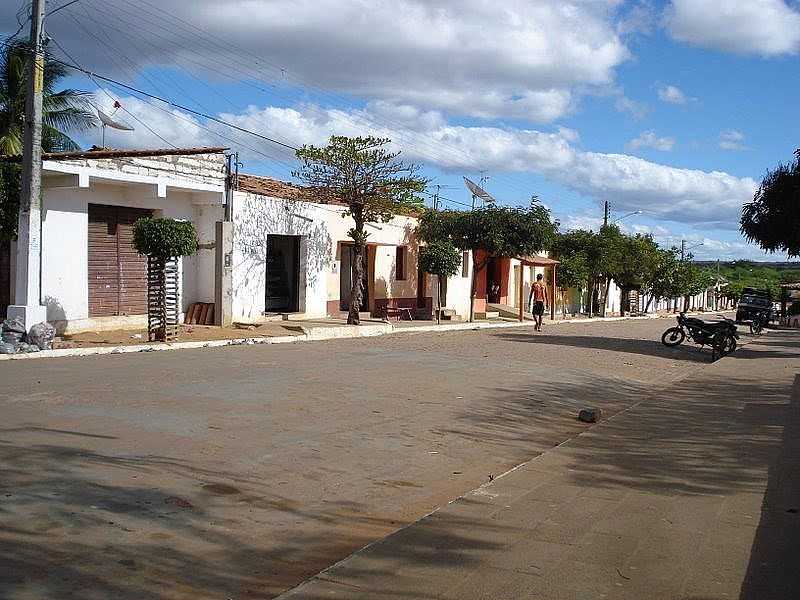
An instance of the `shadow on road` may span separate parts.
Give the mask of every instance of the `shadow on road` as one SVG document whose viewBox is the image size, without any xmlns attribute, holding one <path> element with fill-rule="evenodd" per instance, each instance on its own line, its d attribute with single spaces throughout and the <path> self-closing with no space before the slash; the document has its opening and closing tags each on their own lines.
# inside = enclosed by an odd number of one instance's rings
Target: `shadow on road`
<svg viewBox="0 0 800 600">
<path fill-rule="evenodd" d="M 800 374 L 795 378 L 790 405 L 777 405 L 755 403 L 747 407 L 757 412 L 756 418 L 764 419 L 773 426 L 783 426 L 783 437 L 781 446 L 769 467 L 769 478 L 763 502 L 760 521 L 752 548 L 747 574 L 741 590 L 740 600 L 762 600 L 768 598 L 800 598 Z"/>
<path fill-rule="evenodd" d="M 329 565 L 331 556 L 341 556 L 376 538 L 376 532 L 394 528 L 391 521 L 368 516 L 360 502 L 329 502 L 320 510 L 302 510 L 297 503 L 275 494 L 275 482 L 227 477 L 225 473 L 197 469 L 164 456 L 110 456 L 79 447 L 54 445 L 20 445 L 0 438 L 0 598 L 54 598 L 74 600 L 154 600 L 164 598 L 269 598 Z M 302 518 L 332 525 L 314 534 L 300 530 L 276 540 L 258 538 L 259 522 L 281 521 L 289 529 Z M 237 509 L 223 518 L 218 508 L 223 502 L 235 505 Z M 188 479 L 192 483 L 179 485 L 175 481 Z M 179 497 L 174 490 L 185 489 Z M 73 436 L 81 432 L 61 432 Z M 309 557 L 309 546 L 316 551 Z"/>
<path fill-rule="evenodd" d="M 703 349 L 692 344 L 684 344 L 676 348 L 669 348 L 665 346 L 658 340 L 646 340 L 631 338 L 613 338 L 588 335 L 583 336 L 524 332 L 501 332 L 494 336 L 508 341 L 524 343 L 574 347 L 659 357 L 674 360 L 698 363 L 706 363 L 711 362 L 711 348 Z"/>
</svg>

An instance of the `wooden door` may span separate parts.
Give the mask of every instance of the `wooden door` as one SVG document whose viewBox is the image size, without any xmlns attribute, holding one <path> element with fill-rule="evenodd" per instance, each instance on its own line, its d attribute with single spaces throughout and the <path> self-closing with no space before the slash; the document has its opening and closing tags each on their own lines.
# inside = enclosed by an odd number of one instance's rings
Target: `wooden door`
<svg viewBox="0 0 800 600">
<path fill-rule="evenodd" d="M 89 317 L 147 314 L 147 295 L 146 258 L 138 254 L 133 245 L 133 224 L 140 218 L 152 216 L 152 210 L 124 207 L 90 204 L 88 212 L 88 273 Z"/>
</svg>

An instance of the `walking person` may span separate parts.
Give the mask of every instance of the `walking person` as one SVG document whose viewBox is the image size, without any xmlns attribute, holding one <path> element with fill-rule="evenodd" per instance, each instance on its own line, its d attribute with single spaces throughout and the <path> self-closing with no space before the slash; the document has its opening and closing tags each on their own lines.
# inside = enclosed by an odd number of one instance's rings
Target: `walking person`
<svg viewBox="0 0 800 600">
<path fill-rule="evenodd" d="M 541 331 L 543 315 L 545 311 L 545 305 L 547 301 L 546 285 L 543 281 L 543 274 L 538 274 L 536 278 L 536 282 L 532 285 L 529 296 L 528 303 L 529 307 L 534 318 L 536 331 Z"/>
</svg>

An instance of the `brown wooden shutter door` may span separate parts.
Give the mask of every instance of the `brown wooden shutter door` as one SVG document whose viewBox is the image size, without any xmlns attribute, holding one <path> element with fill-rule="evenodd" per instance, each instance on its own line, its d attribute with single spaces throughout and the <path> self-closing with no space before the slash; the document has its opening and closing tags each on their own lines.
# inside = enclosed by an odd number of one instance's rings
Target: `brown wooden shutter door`
<svg viewBox="0 0 800 600">
<path fill-rule="evenodd" d="M 88 211 L 88 270 L 89 316 L 107 316 L 147 314 L 146 258 L 138 254 L 133 246 L 133 224 L 137 219 L 153 215 L 151 210 L 112 206 L 90 204 Z"/>
</svg>

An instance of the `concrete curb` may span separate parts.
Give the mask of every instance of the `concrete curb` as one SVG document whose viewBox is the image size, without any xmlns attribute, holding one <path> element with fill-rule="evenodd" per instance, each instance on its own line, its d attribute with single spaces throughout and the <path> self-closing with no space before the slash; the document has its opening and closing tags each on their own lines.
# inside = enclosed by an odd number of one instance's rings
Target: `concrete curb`
<svg viewBox="0 0 800 600">
<path fill-rule="evenodd" d="M 408 327 L 398 327 L 388 323 L 378 325 L 314 327 L 304 326 L 299 321 L 297 326 L 303 335 L 293 335 L 269 337 L 256 337 L 222 340 L 178 342 L 170 344 L 144 344 L 110 347 L 93 347 L 49 350 L 39 352 L 9 355 L 0 355 L 0 361 L 71 357 L 146 352 L 159 352 L 184 349 L 215 348 L 231 346 L 254 345 L 266 345 L 367 337 L 375 337 L 393 334 L 405 334 L 437 332 L 441 333 L 490 329 L 498 329 L 532 327 L 532 321 L 524 322 L 494 322 L 462 323 Z M 597 317 L 589 319 L 568 319 L 544 323 L 547 327 L 565 324 L 657 319 L 671 317 L 675 315 L 649 315 L 636 317 Z"/>
</svg>

